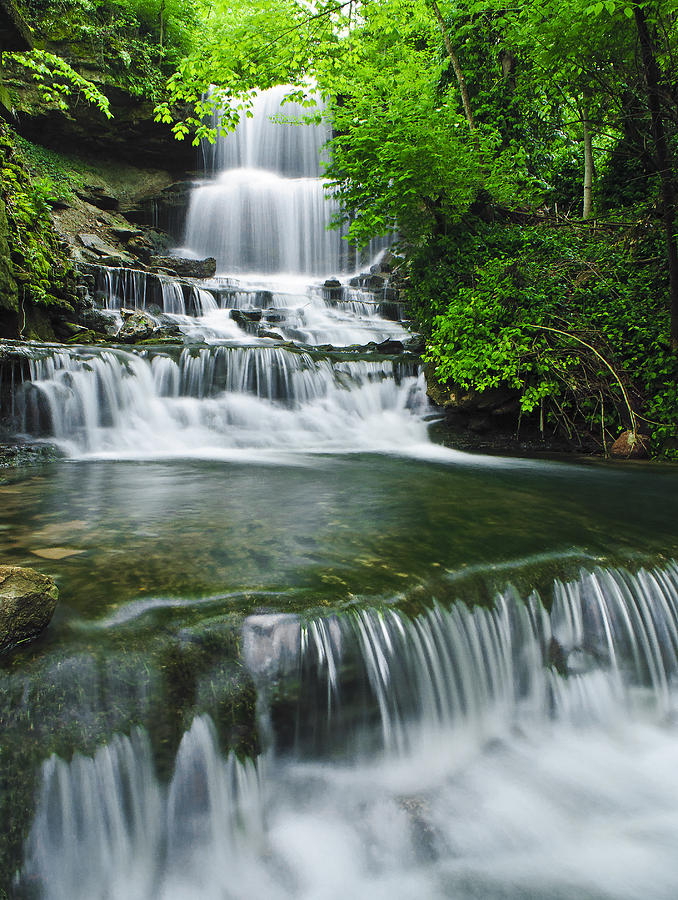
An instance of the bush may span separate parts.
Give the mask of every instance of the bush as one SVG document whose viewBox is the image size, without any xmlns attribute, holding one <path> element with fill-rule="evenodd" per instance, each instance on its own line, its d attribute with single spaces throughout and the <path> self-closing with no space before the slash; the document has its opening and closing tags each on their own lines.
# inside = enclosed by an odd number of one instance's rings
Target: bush
<svg viewBox="0 0 678 900">
<path fill-rule="evenodd" d="M 479 222 L 437 240 L 432 248 L 411 260 L 408 296 L 412 313 L 429 338 L 428 358 L 439 380 L 482 392 L 501 385 L 515 389 L 523 415 L 538 414 L 547 427 L 576 441 L 593 435 L 603 446 L 637 417 L 638 430 L 652 432 L 655 452 L 676 456 L 670 444 L 678 422 L 678 359 L 670 352 L 667 280 L 658 230 L 648 226 L 634 230 L 586 227 L 487 225 Z"/>
</svg>

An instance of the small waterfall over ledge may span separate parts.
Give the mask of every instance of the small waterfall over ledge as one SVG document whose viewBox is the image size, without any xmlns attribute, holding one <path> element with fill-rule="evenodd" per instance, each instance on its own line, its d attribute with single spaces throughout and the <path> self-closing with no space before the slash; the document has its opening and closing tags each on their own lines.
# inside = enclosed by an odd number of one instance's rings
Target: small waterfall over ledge
<svg viewBox="0 0 678 900">
<path fill-rule="evenodd" d="M 210 719 L 198 716 L 182 741 L 169 785 L 162 785 L 154 774 L 149 743 L 143 731 L 115 740 L 89 760 L 78 756 L 69 765 L 53 757 L 45 763 L 38 810 L 28 845 L 26 877 L 38 879 L 47 898 L 101 898 L 270 897 L 276 900 L 324 897 L 522 898 L 526 896 L 585 897 L 631 900 L 643 895 L 668 900 L 678 889 L 673 840 L 678 823 L 675 711 L 678 637 L 678 568 L 672 564 L 663 569 L 636 573 L 599 569 L 568 583 L 555 582 L 549 611 L 535 594 L 525 602 L 508 589 L 491 608 L 435 607 L 412 618 L 394 610 L 356 612 L 302 623 L 290 616 L 250 617 L 243 628 L 243 655 L 263 694 L 262 716 L 275 719 L 275 705 L 296 697 L 299 721 L 290 741 L 255 764 L 221 754 Z M 265 687 L 277 684 L 275 701 Z"/>
<path fill-rule="evenodd" d="M 125 457 L 164 455 L 227 457 L 230 450 L 257 452 L 262 450 L 293 451 L 395 450 L 426 442 L 426 428 L 420 414 L 428 407 L 422 378 L 413 359 L 331 359 L 277 346 L 177 348 L 173 354 L 156 350 L 130 352 L 122 349 L 62 350 L 30 361 L 30 379 L 18 389 L 15 404 L 23 432 L 55 440 L 69 456 L 98 455 Z"/>
</svg>

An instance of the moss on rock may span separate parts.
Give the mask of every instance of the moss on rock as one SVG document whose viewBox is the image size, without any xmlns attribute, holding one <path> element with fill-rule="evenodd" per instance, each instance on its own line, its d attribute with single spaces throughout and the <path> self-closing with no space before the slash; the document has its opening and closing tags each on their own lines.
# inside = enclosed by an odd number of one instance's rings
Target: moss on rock
<svg viewBox="0 0 678 900">
<path fill-rule="evenodd" d="M 52 321 L 73 308 L 76 281 L 73 266 L 53 226 L 48 200 L 50 187 L 44 182 L 32 179 L 17 150 L 12 131 L 6 124 L 0 127 L 0 336 L 13 337 L 20 336 L 39 339 L 54 339 Z"/>
</svg>

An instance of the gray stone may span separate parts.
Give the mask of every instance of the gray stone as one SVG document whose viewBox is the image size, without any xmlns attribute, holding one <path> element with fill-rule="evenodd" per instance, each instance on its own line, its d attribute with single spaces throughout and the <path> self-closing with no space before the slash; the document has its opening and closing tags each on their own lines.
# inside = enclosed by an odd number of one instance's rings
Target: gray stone
<svg viewBox="0 0 678 900">
<path fill-rule="evenodd" d="M 58 601 L 58 589 L 53 579 L 32 569 L 15 566 L 0 566 L 0 655 L 34 638 L 44 630 L 50 622 Z"/>
<path fill-rule="evenodd" d="M 376 350 L 380 353 L 390 355 L 395 355 L 404 352 L 404 347 L 403 343 L 397 340 L 390 340 L 388 339 L 376 345 Z"/>
<path fill-rule="evenodd" d="M 102 240 L 98 235 L 87 233 L 80 233 L 79 238 L 84 247 L 98 256 L 101 263 L 105 265 L 117 267 L 128 267 L 134 265 L 134 260 L 128 255 Z"/>
<path fill-rule="evenodd" d="M 76 191 L 76 195 L 81 199 L 90 204 L 104 211 L 111 211 L 119 209 L 119 200 L 109 194 L 101 187 L 89 185 L 84 187 L 81 191 Z"/>
<path fill-rule="evenodd" d="M 80 317 L 81 323 L 88 329 L 97 333 L 113 336 L 118 333 L 119 323 L 117 317 L 113 311 L 106 311 L 92 308 L 84 311 Z"/>
</svg>

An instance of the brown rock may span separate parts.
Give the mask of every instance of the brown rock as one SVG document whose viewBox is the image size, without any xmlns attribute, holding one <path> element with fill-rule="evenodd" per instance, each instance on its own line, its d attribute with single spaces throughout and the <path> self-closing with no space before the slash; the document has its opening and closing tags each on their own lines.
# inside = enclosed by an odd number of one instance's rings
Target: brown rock
<svg viewBox="0 0 678 900">
<path fill-rule="evenodd" d="M 627 430 L 619 436 L 610 449 L 610 456 L 614 458 L 633 459 L 640 459 L 647 458 L 649 454 L 650 439 L 648 435 L 644 435 Z"/>
<path fill-rule="evenodd" d="M 33 639 L 45 629 L 50 622 L 58 601 L 58 589 L 53 579 L 32 569 L 15 566 L 0 566 L 0 655 L 20 644 Z"/>
</svg>

